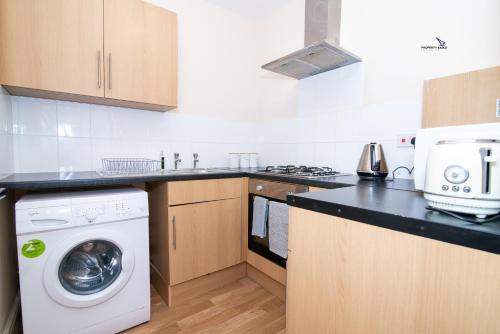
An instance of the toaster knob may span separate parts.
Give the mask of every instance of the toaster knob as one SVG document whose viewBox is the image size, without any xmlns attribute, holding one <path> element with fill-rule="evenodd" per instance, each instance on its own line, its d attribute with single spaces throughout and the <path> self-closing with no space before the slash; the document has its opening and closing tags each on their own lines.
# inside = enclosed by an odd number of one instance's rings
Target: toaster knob
<svg viewBox="0 0 500 334">
<path fill-rule="evenodd" d="M 445 179 L 449 182 L 455 184 L 459 184 L 463 183 L 467 180 L 469 176 L 469 172 L 464 167 L 456 165 L 451 165 L 446 168 L 444 174 Z"/>
<path fill-rule="evenodd" d="M 442 188 L 443 191 L 448 191 L 449 190 L 449 186 L 447 185 L 443 185 Z"/>
<path fill-rule="evenodd" d="M 453 186 L 452 189 L 454 192 L 457 192 L 461 189 L 457 186 Z"/>
<path fill-rule="evenodd" d="M 470 193 L 471 192 L 471 188 L 469 187 L 464 187 L 463 190 L 465 193 Z"/>
</svg>

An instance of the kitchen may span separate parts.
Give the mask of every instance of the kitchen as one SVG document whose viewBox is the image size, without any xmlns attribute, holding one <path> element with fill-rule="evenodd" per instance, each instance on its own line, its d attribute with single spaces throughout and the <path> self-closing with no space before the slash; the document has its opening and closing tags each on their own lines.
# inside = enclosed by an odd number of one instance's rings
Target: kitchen
<svg viewBox="0 0 500 334">
<path fill-rule="evenodd" d="M 56 333 L 83 331 L 93 307 L 112 308 L 128 286 L 100 304 L 82 307 L 53 308 L 72 319 L 75 327 L 62 329 L 63 322 L 51 319 L 49 305 L 39 314 L 50 330 L 24 316 L 35 311 L 23 306 L 23 286 L 37 279 L 23 280 L 25 258 L 16 235 L 16 205 L 21 211 L 23 196 L 50 192 L 53 196 L 68 191 L 109 191 L 131 186 L 148 192 L 149 237 L 137 238 L 123 226 L 125 237 L 149 246 L 149 263 L 135 259 L 135 272 L 151 272 L 151 320 L 130 333 L 177 332 L 281 332 L 301 333 L 460 332 L 500 332 L 500 324 L 491 313 L 500 302 L 498 282 L 499 220 L 477 225 L 427 211 L 424 196 L 428 149 L 440 139 L 499 139 L 498 117 L 500 45 L 499 3 L 492 0 L 472 4 L 465 1 L 421 1 L 410 4 L 397 1 L 344 0 L 326 21 L 339 29 L 332 39 L 359 62 L 299 80 L 261 68 L 265 65 L 301 49 L 326 31 L 316 32 L 306 13 L 314 1 L 294 0 L 262 1 L 198 0 L 112 1 L 0 0 L 0 188 L 8 189 L 1 205 L 0 327 L 6 334 L 18 330 Z M 276 258 L 251 234 L 255 196 L 290 206 L 288 253 L 312 243 L 300 255 Z M 386 182 L 371 183 L 357 178 L 357 169 L 364 146 L 372 141 L 382 145 L 388 172 Z M 163 172 L 121 177 L 102 176 L 103 158 L 151 159 L 154 166 L 165 164 Z M 326 166 L 344 175 L 296 176 L 288 174 L 304 170 L 281 167 L 259 172 L 269 166 Z M 344 274 L 322 269 L 345 265 L 340 257 L 352 259 Z M 73 229 L 54 228 L 53 232 L 35 232 L 40 235 L 72 233 Z M 231 169 L 230 153 L 236 153 L 241 169 Z M 107 333 L 124 330 L 124 321 L 115 328 L 89 331 Z M 57 305 L 39 284 L 39 297 Z M 490 173 L 490 188 L 498 184 L 498 174 Z M 45 242 L 47 249 L 38 259 L 46 260 L 52 246 Z M 320 6 L 318 14 L 324 24 L 326 9 Z M 401 300 L 408 300 L 407 309 L 398 311 Z M 227 230 L 225 222 L 241 222 Z M 193 223 L 184 231 L 182 221 Z M 356 253 L 355 241 L 364 247 Z M 464 309 L 475 310 L 468 318 Z M 471 284 L 479 290 L 474 296 Z M 376 295 L 370 289 L 383 289 Z M 415 148 L 410 139 L 417 137 Z M 441 128 L 452 125 L 465 128 Z M 304 228 L 304 219 L 312 223 Z"/>
</svg>

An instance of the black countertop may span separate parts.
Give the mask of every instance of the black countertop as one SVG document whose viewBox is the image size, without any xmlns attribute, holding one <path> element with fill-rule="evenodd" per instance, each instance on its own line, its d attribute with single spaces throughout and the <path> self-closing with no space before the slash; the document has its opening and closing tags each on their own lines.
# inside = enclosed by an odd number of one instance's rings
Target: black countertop
<svg viewBox="0 0 500 334">
<path fill-rule="evenodd" d="M 330 189 L 338 188 L 339 186 L 368 185 L 374 185 L 388 188 L 414 191 L 414 185 L 412 180 L 400 179 L 372 182 L 359 179 L 356 175 L 337 176 L 316 178 L 296 177 L 266 173 L 258 173 L 259 168 L 232 169 L 226 168 L 217 168 L 217 171 L 213 171 L 208 173 L 184 173 L 180 174 L 173 172 L 161 172 L 149 175 L 127 176 L 105 177 L 94 171 L 82 172 L 56 172 L 34 173 L 18 173 L 12 174 L 0 179 L 0 188 L 35 190 L 80 187 L 112 186 L 127 185 L 135 183 L 142 183 L 164 181 L 171 181 L 205 179 L 242 177 L 246 176 L 269 180 L 299 184 Z"/>
<path fill-rule="evenodd" d="M 330 190 L 288 196 L 288 204 L 297 207 L 385 228 L 463 246 L 477 249 L 493 253 L 500 254 L 500 218 L 494 221 L 480 225 L 470 223 L 442 214 L 433 212 L 426 209 L 427 203 L 421 192 L 413 191 L 403 191 L 389 188 L 378 185 L 366 186 L 361 185 L 354 187 L 346 187 Z"/>
<path fill-rule="evenodd" d="M 150 175 L 119 177 L 104 177 L 95 172 L 43 173 L 15 173 L 0 179 L 0 188 L 14 189 L 35 190 L 117 186 L 151 182 L 243 177 L 244 176 L 262 179 L 299 184 L 330 189 L 320 192 L 293 195 L 288 197 L 289 205 L 349 219 L 381 227 L 490 252 L 500 254 L 500 220 L 482 225 L 463 222 L 455 218 L 430 212 L 425 208 L 427 204 L 421 193 L 415 190 L 413 180 L 399 179 L 373 182 L 360 179 L 355 175 L 315 178 L 302 178 L 271 174 L 257 173 L 258 169 L 235 169 L 221 168 L 209 173 L 161 173 Z"/>
<path fill-rule="evenodd" d="M 172 173 L 158 173 L 146 175 L 128 176 L 118 176 L 110 177 L 102 176 L 98 173 L 94 171 L 82 172 L 64 172 L 26 173 L 18 173 L 12 174 L 0 180 L 0 188 L 13 189 L 38 190 L 47 189 L 72 188 L 106 186 L 113 186 L 128 185 L 136 183 L 142 183 L 164 181 L 175 181 L 200 179 L 231 178 L 244 176 L 247 174 L 238 170 L 222 169 L 216 172 L 191 174 L 187 173 L 180 174 Z"/>
</svg>

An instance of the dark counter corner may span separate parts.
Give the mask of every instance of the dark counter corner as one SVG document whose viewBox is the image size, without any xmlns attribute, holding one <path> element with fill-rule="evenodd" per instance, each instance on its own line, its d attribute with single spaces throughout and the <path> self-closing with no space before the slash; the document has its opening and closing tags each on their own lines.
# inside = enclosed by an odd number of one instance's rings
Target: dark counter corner
<svg viewBox="0 0 500 334">
<path fill-rule="evenodd" d="M 288 204 L 292 206 L 352 220 L 376 226 L 459 245 L 494 253 L 500 254 L 500 219 L 481 225 L 465 222 L 449 216 L 426 209 L 427 203 L 420 191 L 404 191 L 397 189 L 373 185 L 367 186 L 347 187 L 319 192 L 292 195 L 288 196 Z"/>
</svg>

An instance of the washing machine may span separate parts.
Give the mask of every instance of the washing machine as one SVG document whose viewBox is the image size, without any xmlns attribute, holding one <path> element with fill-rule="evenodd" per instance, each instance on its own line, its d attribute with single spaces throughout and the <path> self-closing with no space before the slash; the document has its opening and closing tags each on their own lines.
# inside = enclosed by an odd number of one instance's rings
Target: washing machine
<svg viewBox="0 0 500 334">
<path fill-rule="evenodd" d="M 148 206 L 147 193 L 138 189 L 126 188 L 109 190 L 26 195 L 16 203 L 16 226 L 23 326 L 25 334 L 90 333 L 115 333 L 150 320 L 149 252 L 148 237 Z"/>
</svg>

